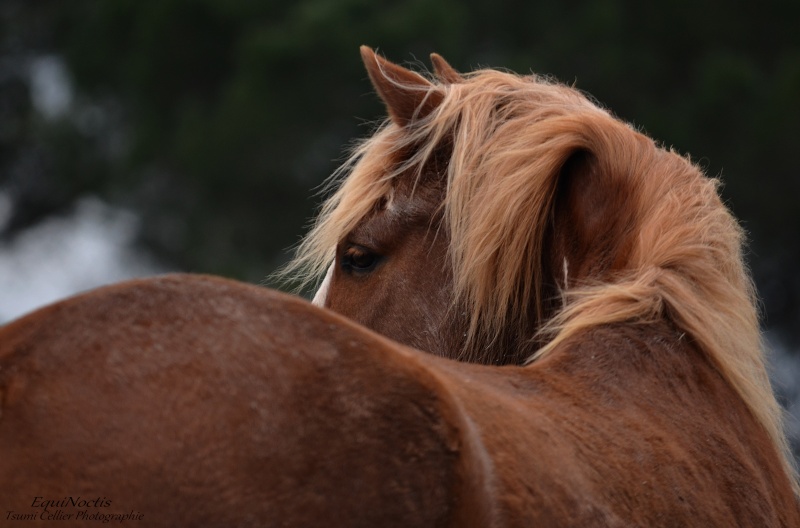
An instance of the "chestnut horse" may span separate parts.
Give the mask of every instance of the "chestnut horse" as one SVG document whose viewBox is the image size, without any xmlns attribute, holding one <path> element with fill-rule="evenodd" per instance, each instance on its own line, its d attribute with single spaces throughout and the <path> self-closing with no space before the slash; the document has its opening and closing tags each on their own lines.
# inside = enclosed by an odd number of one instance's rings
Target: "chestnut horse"
<svg viewBox="0 0 800 528">
<path fill-rule="evenodd" d="M 463 77 L 434 55 L 439 81 L 431 81 L 362 50 L 368 71 L 392 119 L 357 151 L 343 182 L 303 246 L 297 264 L 311 274 L 330 272 L 317 301 L 357 321 L 277 292 L 213 277 L 178 275 L 118 284 L 62 301 L 0 328 L 0 495 L 2 520 L 80 526 L 97 519 L 146 526 L 800 526 L 797 488 L 776 404 L 764 371 L 750 282 L 742 266 L 739 228 L 717 198 L 715 186 L 686 161 L 660 149 L 570 89 L 540 80 L 487 71 Z"/>
<path fill-rule="evenodd" d="M 571 88 L 540 78 L 488 70 L 461 75 L 434 53 L 434 80 L 390 63 L 364 47 L 361 54 L 373 84 L 388 109 L 389 121 L 358 147 L 339 173 L 341 185 L 325 205 L 290 270 L 311 279 L 326 274 L 314 301 L 399 342 L 443 357 L 484 364 L 518 366 L 475 370 L 503 385 L 504 396 L 483 392 L 485 379 L 476 375 L 453 385 L 495 464 L 495 485 L 504 490 L 500 508 L 533 522 L 624 525 L 798 526 L 798 479 L 783 431 L 781 411 L 772 393 L 765 368 L 753 286 L 742 259 L 742 231 L 717 194 L 717 185 L 688 160 L 662 148 Z M 514 472 L 496 466 L 514 450 Z M 505 416 L 511 406 L 520 416 Z"/>
</svg>

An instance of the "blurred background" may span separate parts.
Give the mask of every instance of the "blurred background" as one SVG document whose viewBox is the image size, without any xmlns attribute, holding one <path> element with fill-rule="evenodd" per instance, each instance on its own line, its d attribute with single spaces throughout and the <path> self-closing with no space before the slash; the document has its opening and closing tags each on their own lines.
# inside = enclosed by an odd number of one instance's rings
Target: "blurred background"
<svg viewBox="0 0 800 528">
<path fill-rule="evenodd" d="M 320 202 L 319 185 L 340 162 L 348 142 L 369 134 L 383 113 L 362 69 L 357 46 L 368 43 L 393 61 L 424 68 L 430 52 L 437 51 L 463 72 L 485 65 L 548 74 L 590 93 L 625 120 L 699 163 L 708 173 L 724 180 L 723 195 L 750 234 L 749 258 L 763 302 L 764 331 L 770 346 L 773 377 L 781 400 L 796 418 L 789 424 L 796 448 L 800 447 L 800 235 L 800 171 L 797 152 L 800 132 L 800 2 L 775 0 L 761 2 L 597 0 L 551 2 L 422 0 L 375 2 L 364 0 L 0 0 L 0 324 L 40 305 L 81 290 L 130 277 L 177 270 L 218 274 L 260 284 L 287 260 Z"/>
</svg>

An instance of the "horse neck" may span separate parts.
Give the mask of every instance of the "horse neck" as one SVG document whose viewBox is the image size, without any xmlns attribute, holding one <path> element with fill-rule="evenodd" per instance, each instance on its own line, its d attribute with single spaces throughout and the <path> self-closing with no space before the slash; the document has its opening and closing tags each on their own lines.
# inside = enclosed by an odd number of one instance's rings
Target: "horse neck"
<svg viewBox="0 0 800 528">
<path fill-rule="evenodd" d="M 709 450 L 718 453 L 717 460 L 728 459 L 732 467 L 745 467 L 756 475 L 752 485 L 766 496 L 778 495 L 785 504 L 792 504 L 792 486 L 784 470 L 781 454 L 767 432 L 735 389 L 704 351 L 675 324 L 665 318 L 649 324 L 619 323 L 595 327 L 569 339 L 544 360 L 529 367 L 541 378 L 557 379 L 556 384 L 563 388 L 568 387 L 585 401 L 599 400 L 597 412 L 608 405 L 633 408 L 635 413 L 641 413 L 642 423 L 674 431 L 676 426 L 685 433 L 679 442 L 681 447 L 701 460 L 707 458 Z"/>
<path fill-rule="evenodd" d="M 617 323 L 589 328 L 561 343 L 552 353 L 525 367 L 478 369 L 455 362 L 442 365 L 450 372 L 469 381 L 454 383 L 451 388 L 464 400 L 491 451 L 517 461 L 514 475 L 504 481 L 505 474 L 498 474 L 498 485 L 506 497 L 539 489 L 549 502 L 563 508 L 566 497 L 551 488 L 537 488 L 550 477 L 561 479 L 579 475 L 574 481 L 589 490 L 631 490 L 643 483 L 661 482 L 666 490 L 694 490 L 698 492 L 684 497 L 696 506 L 731 512 L 734 518 L 754 519 L 776 512 L 787 517 L 773 525 L 792 526 L 794 498 L 779 455 L 762 427 L 700 349 L 668 320 L 664 319 L 647 324 Z M 527 442 L 515 442 L 509 434 L 497 435 L 496 431 L 509 431 L 508 423 L 523 424 L 520 428 L 531 432 Z M 533 475 L 522 486 L 517 475 Z M 569 458 L 563 458 L 563 446 L 568 446 Z M 509 402 L 507 408 L 495 402 Z M 620 448 L 630 456 L 620 456 Z"/>
</svg>

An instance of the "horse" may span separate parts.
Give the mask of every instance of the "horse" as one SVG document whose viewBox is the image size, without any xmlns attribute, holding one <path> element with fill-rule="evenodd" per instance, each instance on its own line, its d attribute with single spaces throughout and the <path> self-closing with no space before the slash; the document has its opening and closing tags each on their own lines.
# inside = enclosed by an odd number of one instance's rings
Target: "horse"
<svg viewBox="0 0 800 528">
<path fill-rule="evenodd" d="M 316 307 L 301 298 L 217 277 L 178 274 L 119 283 L 64 300 L 0 327 L 0 495 L 2 524 L 24 521 L 33 525 L 86 526 L 95 522 L 154 527 L 377 526 L 478 526 L 475 521 L 488 518 L 488 498 L 482 491 L 489 476 L 481 446 L 461 408 L 424 361 L 425 353 L 402 347 L 334 313 Z"/>
<path fill-rule="evenodd" d="M 361 48 L 368 73 L 391 119 L 359 148 L 340 174 L 347 177 L 323 209 L 291 270 L 327 277 L 313 304 L 293 296 L 216 277 L 176 275 L 125 282 L 64 300 L 0 327 L 0 494 L 6 519 L 84 527 L 88 521 L 136 522 L 149 526 L 733 526 L 800 526 L 798 487 L 763 364 L 750 282 L 741 260 L 741 230 L 716 196 L 715 185 L 684 159 L 662 150 L 572 89 L 538 78 L 487 71 L 462 76 L 434 54 L 435 80 L 416 74 Z"/>
<path fill-rule="evenodd" d="M 718 181 L 707 177 L 690 159 L 663 148 L 577 90 L 539 76 L 484 70 L 462 75 L 437 54 L 431 56 L 434 72 L 431 79 L 383 59 L 367 47 L 361 53 L 374 89 L 386 105 L 388 121 L 358 146 L 332 181 L 338 188 L 325 204 L 289 271 L 310 280 L 325 275 L 314 301 L 396 341 L 446 358 L 486 365 L 484 372 L 498 373 L 514 405 L 526 407 L 519 428 L 480 414 L 471 404 L 465 405 L 490 453 L 504 450 L 497 444 L 515 443 L 525 491 L 512 500 L 537 508 L 527 520 L 567 525 L 565 510 L 598 508 L 606 525 L 797 526 L 800 486 L 783 430 L 782 415 L 767 376 L 753 284 L 742 258 L 744 233 L 718 195 Z M 481 382 L 470 379 L 466 386 L 480 394 Z"/>
</svg>

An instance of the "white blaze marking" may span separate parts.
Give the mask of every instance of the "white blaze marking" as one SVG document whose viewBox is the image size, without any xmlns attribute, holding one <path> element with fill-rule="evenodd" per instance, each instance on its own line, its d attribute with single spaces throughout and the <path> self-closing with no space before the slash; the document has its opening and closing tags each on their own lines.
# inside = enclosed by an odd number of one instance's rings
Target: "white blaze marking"
<svg viewBox="0 0 800 528">
<path fill-rule="evenodd" d="M 386 201 L 384 209 L 388 212 L 393 212 L 396 210 L 397 206 L 395 202 L 395 192 L 394 188 L 390 188 L 388 195 L 385 197 Z"/>
<path fill-rule="evenodd" d="M 335 263 L 329 267 L 327 271 L 324 279 L 322 283 L 316 293 L 311 303 L 317 306 L 324 307 L 328 291 L 332 277 Z"/>
</svg>

